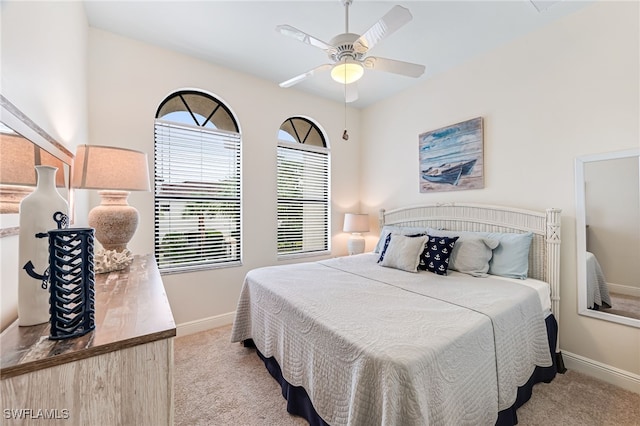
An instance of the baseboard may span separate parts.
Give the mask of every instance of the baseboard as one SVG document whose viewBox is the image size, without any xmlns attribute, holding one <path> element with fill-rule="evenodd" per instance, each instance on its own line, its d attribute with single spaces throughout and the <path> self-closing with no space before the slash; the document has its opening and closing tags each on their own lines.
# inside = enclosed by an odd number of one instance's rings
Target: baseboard
<svg viewBox="0 0 640 426">
<path fill-rule="evenodd" d="M 607 365 L 563 350 L 562 353 L 565 361 L 565 365 L 568 370 L 573 370 L 588 375 L 630 391 L 640 394 L 640 375 L 636 374 Z"/>
<path fill-rule="evenodd" d="M 235 311 L 224 314 L 178 324 L 176 328 L 177 337 L 183 336 L 215 328 L 227 325 L 232 324 L 235 316 Z"/>
<path fill-rule="evenodd" d="M 631 296 L 640 297 L 640 288 L 627 285 L 618 284 L 612 283 L 607 283 L 610 293 L 616 293 Z"/>
</svg>

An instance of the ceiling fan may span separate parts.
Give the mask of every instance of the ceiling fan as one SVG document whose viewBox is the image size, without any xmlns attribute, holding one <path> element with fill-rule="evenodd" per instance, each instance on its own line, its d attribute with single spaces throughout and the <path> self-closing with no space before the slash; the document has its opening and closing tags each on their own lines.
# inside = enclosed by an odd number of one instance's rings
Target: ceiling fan
<svg viewBox="0 0 640 426">
<path fill-rule="evenodd" d="M 345 32 L 334 37 L 327 43 L 300 30 L 289 25 L 278 25 L 275 30 L 282 34 L 323 50 L 327 53 L 331 62 L 314 68 L 279 84 L 283 88 L 290 87 L 312 76 L 317 72 L 331 69 L 331 76 L 337 82 L 345 85 L 345 102 L 351 102 L 357 100 L 357 89 L 354 83 L 363 76 L 365 68 L 398 74 L 416 78 L 422 75 L 426 66 L 417 64 L 390 59 L 366 55 L 376 44 L 410 21 L 412 16 L 408 9 L 398 5 L 395 6 L 365 32 L 361 35 L 349 32 L 349 10 L 352 0 L 341 0 L 345 8 Z"/>
</svg>

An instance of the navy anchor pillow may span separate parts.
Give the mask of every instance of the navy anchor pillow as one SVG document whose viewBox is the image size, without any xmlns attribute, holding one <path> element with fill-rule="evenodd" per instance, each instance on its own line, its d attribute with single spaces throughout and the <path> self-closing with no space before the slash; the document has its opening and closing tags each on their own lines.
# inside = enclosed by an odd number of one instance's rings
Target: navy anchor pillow
<svg viewBox="0 0 640 426">
<path fill-rule="evenodd" d="M 429 235 L 423 252 L 420 257 L 420 261 L 418 266 L 418 270 L 426 270 L 441 275 L 447 275 L 447 271 L 449 266 L 449 259 L 454 247 L 455 243 L 459 237 L 445 237 L 431 236 Z"/>
</svg>

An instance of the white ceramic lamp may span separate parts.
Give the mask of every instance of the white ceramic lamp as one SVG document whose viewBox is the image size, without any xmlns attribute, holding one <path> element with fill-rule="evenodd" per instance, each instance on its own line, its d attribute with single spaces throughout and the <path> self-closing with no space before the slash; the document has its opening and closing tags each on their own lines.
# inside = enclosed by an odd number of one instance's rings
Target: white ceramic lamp
<svg viewBox="0 0 640 426">
<path fill-rule="evenodd" d="M 343 231 L 348 232 L 352 234 L 348 241 L 347 246 L 349 255 L 359 254 L 364 252 L 365 246 L 365 240 L 361 233 L 369 231 L 369 218 L 367 214 L 345 213 Z"/>
<path fill-rule="evenodd" d="M 127 199 L 130 191 L 149 191 L 149 173 L 146 153 L 128 149 L 114 147 L 91 145 L 79 145 L 77 151 L 75 159 L 72 186 L 76 188 L 91 189 L 98 189 L 102 199 L 101 204 L 89 212 L 88 224 L 95 229 L 95 236 L 105 250 L 114 250 L 119 253 L 126 249 L 137 228 L 139 215 L 137 210 L 128 204 Z"/>
</svg>

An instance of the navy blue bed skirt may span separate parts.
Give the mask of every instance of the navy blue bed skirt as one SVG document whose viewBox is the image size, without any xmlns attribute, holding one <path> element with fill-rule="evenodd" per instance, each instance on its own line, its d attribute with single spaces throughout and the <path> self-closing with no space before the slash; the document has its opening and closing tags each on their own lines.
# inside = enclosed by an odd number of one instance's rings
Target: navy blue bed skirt
<svg viewBox="0 0 640 426">
<path fill-rule="evenodd" d="M 519 387 L 515 403 L 509 408 L 498 413 L 497 426 L 510 426 L 518 424 L 516 410 L 531 398 L 533 385 L 541 382 L 550 383 L 558 372 L 564 373 L 564 367 L 560 353 L 556 353 L 556 346 L 558 327 L 556 319 L 552 314 L 546 317 L 547 332 L 553 365 L 549 367 L 536 367 L 527 383 Z M 287 412 L 305 418 L 311 426 L 329 426 L 317 413 L 304 387 L 290 385 L 283 377 L 279 363 L 272 357 L 266 358 L 257 349 L 257 353 L 263 361 L 268 371 L 281 386 L 283 396 L 287 401 Z M 248 347 L 255 347 L 252 341 L 248 340 L 243 343 Z"/>
</svg>

